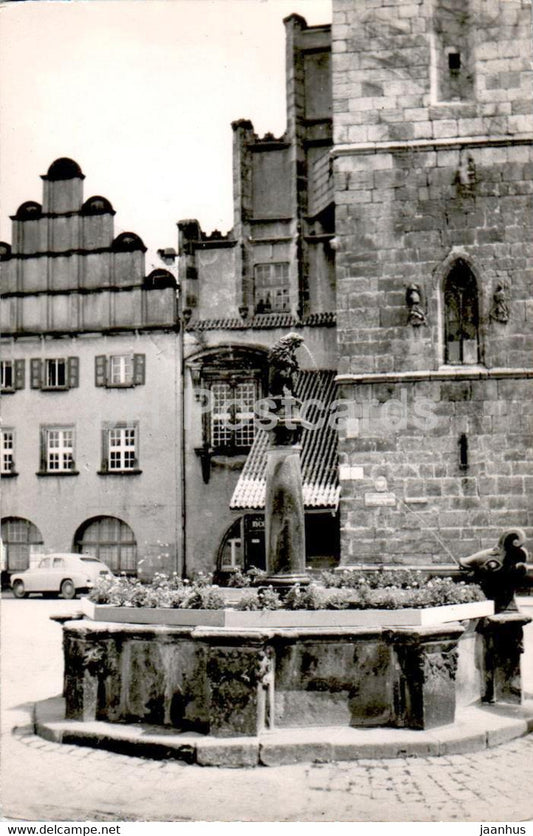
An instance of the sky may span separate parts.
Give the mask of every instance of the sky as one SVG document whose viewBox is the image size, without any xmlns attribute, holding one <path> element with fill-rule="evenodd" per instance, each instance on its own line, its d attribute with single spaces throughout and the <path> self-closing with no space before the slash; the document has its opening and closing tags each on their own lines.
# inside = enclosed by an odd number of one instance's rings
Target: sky
<svg viewBox="0 0 533 836">
<path fill-rule="evenodd" d="M 70 0 L 34 0 L 30 2 L 9 2 L 0 4 L 0 240 L 11 241 L 11 216 L 24 200 L 42 200 L 42 176 L 57 157 L 75 158 L 85 175 L 84 198 L 101 193 L 114 204 L 116 234 L 128 230 L 138 233 L 152 252 L 159 247 L 177 247 L 177 220 L 196 217 L 207 232 L 217 228 L 224 232 L 232 227 L 232 120 L 250 118 L 257 133 L 282 134 L 285 128 L 285 39 L 283 18 L 296 11 L 311 25 L 331 22 L 331 0 Z"/>
</svg>

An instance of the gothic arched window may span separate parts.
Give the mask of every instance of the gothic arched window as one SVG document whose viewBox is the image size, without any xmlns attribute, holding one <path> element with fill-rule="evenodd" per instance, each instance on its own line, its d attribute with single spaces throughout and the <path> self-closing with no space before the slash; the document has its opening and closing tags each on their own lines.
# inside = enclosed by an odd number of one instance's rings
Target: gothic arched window
<svg viewBox="0 0 533 836">
<path fill-rule="evenodd" d="M 459 258 L 452 267 L 444 283 L 444 320 L 445 342 L 445 362 L 449 364 L 477 364 L 480 359 L 478 297 L 476 279 L 467 264 Z"/>
</svg>

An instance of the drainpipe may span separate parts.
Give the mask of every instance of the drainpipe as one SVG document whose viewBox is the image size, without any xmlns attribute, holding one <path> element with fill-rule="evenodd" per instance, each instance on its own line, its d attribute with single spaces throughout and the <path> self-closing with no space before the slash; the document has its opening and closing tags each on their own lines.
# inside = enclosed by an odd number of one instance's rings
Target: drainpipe
<svg viewBox="0 0 533 836">
<path fill-rule="evenodd" d="M 185 395 L 184 376 L 185 372 L 184 349 L 184 334 L 186 321 L 183 315 L 183 305 L 182 286 L 179 280 L 179 274 L 178 265 L 179 257 L 173 248 L 159 249 L 158 254 L 174 277 L 176 282 L 175 308 L 176 312 L 176 322 L 178 333 L 177 345 L 178 349 L 178 357 L 175 365 L 177 378 L 176 385 L 176 396 L 178 416 L 178 442 L 180 454 L 179 473 L 177 481 L 179 485 L 180 524 L 180 538 L 176 529 L 176 546 L 181 540 L 181 575 L 184 579 L 187 574 L 186 514 L 185 438 Z M 180 556 L 177 552 L 175 570 L 180 575 Z"/>
<path fill-rule="evenodd" d="M 182 577 L 187 578 L 187 551 L 186 528 L 186 463 L 185 454 L 186 450 L 185 435 L 185 366 L 184 353 L 185 319 L 183 315 L 183 293 L 180 285 L 178 284 L 177 293 L 178 297 L 177 302 L 179 333 L 180 372 L 179 377 L 179 406 L 180 446 L 180 482 L 181 492 L 180 499 L 181 521 L 182 559 Z"/>
</svg>

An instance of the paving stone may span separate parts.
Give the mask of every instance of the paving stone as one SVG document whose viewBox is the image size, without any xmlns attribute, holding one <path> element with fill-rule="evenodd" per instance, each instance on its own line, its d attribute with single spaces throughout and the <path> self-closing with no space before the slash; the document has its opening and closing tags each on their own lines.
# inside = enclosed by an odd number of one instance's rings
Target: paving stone
<svg viewBox="0 0 533 836">
<path fill-rule="evenodd" d="M 298 741 L 289 746 L 281 744 L 267 742 L 260 744 L 259 757 L 260 763 L 265 766 L 278 766 L 286 764 L 306 762 L 307 761 L 330 761 L 334 759 L 331 745 L 325 742 L 319 743 L 314 742 L 308 743 Z"/>
<path fill-rule="evenodd" d="M 196 748 L 196 761 L 199 765 L 206 766 L 218 766 L 234 768 L 239 767 L 247 767 L 256 766 L 259 761 L 259 747 L 257 742 L 249 743 L 242 743 L 241 741 L 225 740 L 222 743 L 217 740 L 205 740 L 197 743 Z"/>
</svg>

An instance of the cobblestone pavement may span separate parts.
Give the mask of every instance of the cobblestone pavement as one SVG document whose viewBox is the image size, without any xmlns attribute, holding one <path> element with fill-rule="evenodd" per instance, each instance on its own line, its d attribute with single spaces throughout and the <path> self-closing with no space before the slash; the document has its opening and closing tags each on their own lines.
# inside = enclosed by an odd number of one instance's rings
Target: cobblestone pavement
<svg viewBox="0 0 533 836">
<path fill-rule="evenodd" d="M 525 791 L 533 783 L 533 735 L 485 752 L 441 758 L 418 758 L 327 764 L 301 764 L 281 767 L 232 770 L 188 766 L 172 761 L 159 762 L 78 747 L 49 743 L 28 732 L 18 732 L 7 740 L 3 755 L 10 768 L 3 780 L 4 814 L 11 818 L 35 820 L 288 821 L 525 821 L 533 818 L 533 798 Z"/>
<path fill-rule="evenodd" d="M 49 613 L 75 609 L 74 602 L 30 601 L 3 601 L 2 614 L 3 733 L 2 740 L 2 803 L 4 816 L 11 819 L 81 821 L 85 820 L 220 821 L 525 821 L 533 820 L 533 797 L 528 790 L 533 784 L 533 735 L 478 753 L 437 758 L 412 758 L 328 764 L 299 764 L 273 768 L 219 769 L 185 765 L 174 761 L 155 761 L 44 741 L 27 727 L 32 701 L 59 693 L 61 682 L 61 630 L 47 618 Z"/>
</svg>

